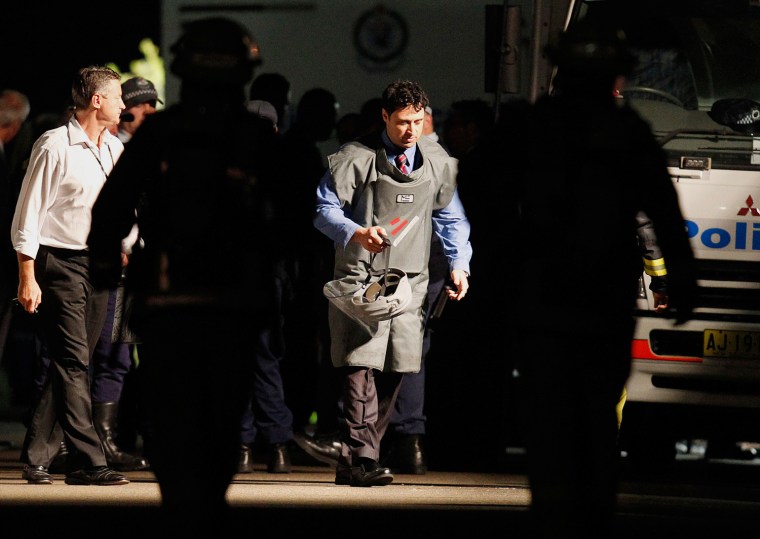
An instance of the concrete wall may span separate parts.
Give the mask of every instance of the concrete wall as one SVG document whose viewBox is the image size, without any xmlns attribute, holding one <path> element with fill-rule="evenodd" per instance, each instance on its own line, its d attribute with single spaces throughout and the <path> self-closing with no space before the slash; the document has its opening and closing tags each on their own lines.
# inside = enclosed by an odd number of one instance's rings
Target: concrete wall
<svg viewBox="0 0 760 539">
<path fill-rule="evenodd" d="M 162 49 L 167 62 L 171 59 L 168 47 L 177 40 L 184 22 L 206 16 L 227 16 L 244 24 L 260 44 L 264 63 L 256 73 L 280 72 L 291 81 L 293 106 L 307 89 L 318 86 L 333 91 L 340 104 L 340 114 L 359 110 L 363 101 L 380 95 L 386 84 L 399 77 L 418 81 L 427 91 L 434 107 L 445 111 L 452 102 L 460 99 L 481 98 L 493 103 L 495 94 L 484 91 L 486 5 L 504 5 L 497 0 L 385 0 L 381 6 L 399 15 L 408 28 L 408 44 L 400 55 L 384 62 L 373 61 L 360 54 L 354 44 L 354 28 L 360 17 L 379 6 L 377 0 L 268 0 L 257 2 L 230 0 L 165 0 L 163 4 Z M 167 105 L 177 100 L 178 80 L 167 72 Z M 509 4 L 525 3 L 524 16 L 529 14 L 531 2 L 517 0 Z M 381 47 L 380 54 L 390 53 L 390 48 Z M 392 40 L 399 35 L 391 31 L 388 37 Z"/>
</svg>

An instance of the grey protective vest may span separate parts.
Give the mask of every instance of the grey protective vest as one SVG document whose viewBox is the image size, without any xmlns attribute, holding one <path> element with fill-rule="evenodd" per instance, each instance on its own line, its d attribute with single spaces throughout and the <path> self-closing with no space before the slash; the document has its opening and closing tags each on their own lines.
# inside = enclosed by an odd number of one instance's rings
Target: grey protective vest
<svg viewBox="0 0 760 539">
<path fill-rule="evenodd" d="M 390 266 L 413 275 L 424 271 L 428 263 L 432 230 L 432 211 L 446 206 L 451 200 L 455 189 L 457 161 L 449 156 L 439 144 L 422 137 L 418 142 L 417 150 L 422 156 L 422 165 L 406 176 L 388 161 L 384 147 L 380 141 L 375 149 L 356 141 L 345 145 L 328 159 L 336 193 L 342 205 L 348 204 L 351 208 L 351 218 L 363 227 L 379 225 L 384 227 L 392 243 Z M 339 245 L 336 249 L 335 277 L 362 282 L 370 268 L 375 271 L 382 270 L 385 265 L 385 255 L 379 255 L 373 262 L 371 254 L 356 243 L 350 243 L 344 247 Z"/>
<path fill-rule="evenodd" d="M 432 211 L 446 206 L 452 198 L 455 187 L 457 161 L 449 156 L 441 146 L 424 138 L 417 142 L 422 164 L 407 177 L 389 163 L 379 136 L 372 146 L 357 141 L 347 144 L 328 158 L 335 189 L 342 207 L 349 206 L 351 219 L 362 226 L 383 225 L 392 243 L 389 265 L 407 273 L 413 299 L 403 313 L 393 319 L 377 322 L 377 329 L 369 330 L 331 304 L 329 314 L 331 333 L 331 356 L 334 366 L 361 366 L 395 372 L 419 372 L 421 363 L 423 330 L 423 306 L 427 294 L 428 274 L 427 270 L 432 232 Z M 340 283 L 338 293 L 352 293 L 364 283 L 369 271 L 382 272 L 386 263 L 385 252 L 375 257 L 357 243 L 336 246 L 334 279 Z"/>
</svg>

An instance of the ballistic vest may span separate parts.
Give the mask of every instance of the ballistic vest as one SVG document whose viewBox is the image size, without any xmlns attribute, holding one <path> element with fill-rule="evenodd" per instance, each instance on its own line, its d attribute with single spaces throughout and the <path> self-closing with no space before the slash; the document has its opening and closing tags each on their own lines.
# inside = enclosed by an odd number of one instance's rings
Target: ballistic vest
<svg viewBox="0 0 760 539">
<path fill-rule="evenodd" d="M 335 189 L 342 206 L 348 203 L 352 220 L 364 227 L 380 225 L 384 227 L 392 244 L 389 265 L 412 275 L 423 272 L 428 263 L 432 230 L 432 211 L 445 207 L 452 200 L 456 184 L 457 161 L 448 155 L 440 145 L 424 138 L 419 140 L 417 148 L 422 164 L 406 176 L 389 162 L 380 136 L 375 137 L 349 143 L 327 158 Z M 377 257 L 356 243 L 352 243 L 336 246 L 335 279 L 343 279 L 348 284 L 363 281 L 369 271 L 381 272 L 386 263 L 384 254 Z"/>
</svg>

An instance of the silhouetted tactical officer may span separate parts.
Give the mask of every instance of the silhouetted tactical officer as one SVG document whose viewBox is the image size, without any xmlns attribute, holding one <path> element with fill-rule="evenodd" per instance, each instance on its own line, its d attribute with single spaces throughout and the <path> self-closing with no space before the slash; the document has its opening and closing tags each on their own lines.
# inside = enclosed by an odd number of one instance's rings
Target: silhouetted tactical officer
<svg viewBox="0 0 760 539">
<path fill-rule="evenodd" d="M 668 268 L 669 309 L 678 324 L 690 318 L 695 278 L 694 262 L 676 192 L 667 172 L 665 156 L 647 125 L 633 110 L 612 96 L 616 81 L 633 67 L 634 57 L 627 51 L 622 33 L 580 22 L 547 52 L 557 66 L 554 95 L 540 98 L 533 107 L 519 107 L 519 114 L 502 116 L 504 133 L 501 158 L 506 167 L 504 187 L 498 212 L 490 211 L 495 227 L 505 223 L 504 212 L 516 202 L 516 227 L 510 241 L 517 273 L 503 300 L 514 308 L 512 340 L 519 368 L 529 475 L 537 537 L 612 537 L 617 483 L 617 427 L 616 406 L 629 373 L 634 325 L 633 313 L 642 263 L 637 239 L 638 215 L 641 210 L 650 218 Z M 558 459 L 556 445 L 560 440 L 565 450 Z"/>
<path fill-rule="evenodd" d="M 227 521 L 225 494 L 238 465 L 240 419 L 250 396 L 250 379 L 256 337 L 275 323 L 273 262 L 279 242 L 274 238 L 273 205 L 269 187 L 279 150 L 271 123 L 245 110 L 245 87 L 259 61 L 257 45 L 242 26 L 222 17 L 192 21 L 172 48 L 171 71 L 182 79 L 180 103 L 150 116 L 136 133 L 93 208 L 93 225 L 89 240 L 95 283 L 106 288 L 117 285 L 120 242 L 137 218 L 143 246 L 132 253 L 126 285 L 128 293 L 134 294 L 133 328 L 141 339 L 140 357 L 146 384 L 146 409 L 150 417 L 144 449 L 160 484 L 166 529 L 176 536 L 192 536 L 201 526 L 212 525 L 216 534 Z"/>
</svg>

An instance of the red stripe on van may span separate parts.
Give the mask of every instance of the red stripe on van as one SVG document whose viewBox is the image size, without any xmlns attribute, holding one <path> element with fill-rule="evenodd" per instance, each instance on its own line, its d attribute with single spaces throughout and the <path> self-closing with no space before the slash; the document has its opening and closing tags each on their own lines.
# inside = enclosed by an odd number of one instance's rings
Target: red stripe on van
<svg viewBox="0 0 760 539">
<path fill-rule="evenodd" d="M 704 360 L 700 357 L 674 356 L 663 356 L 655 355 L 649 346 L 648 340 L 644 339 L 634 339 L 632 342 L 632 359 L 639 359 L 667 361 L 692 362 L 701 362 Z"/>
</svg>

